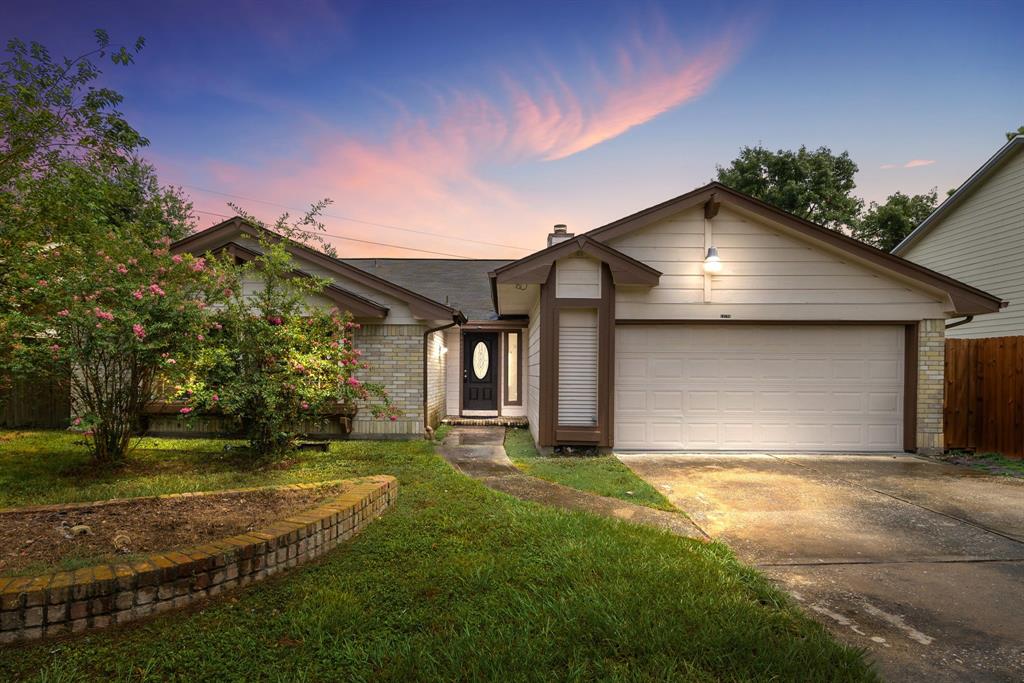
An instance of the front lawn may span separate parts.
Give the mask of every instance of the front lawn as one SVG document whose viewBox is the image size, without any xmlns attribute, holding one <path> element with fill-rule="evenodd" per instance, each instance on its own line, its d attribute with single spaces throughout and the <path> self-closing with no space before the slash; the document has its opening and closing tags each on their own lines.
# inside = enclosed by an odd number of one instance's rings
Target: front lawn
<svg viewBox="0 0 1024 683">
<path fill-rule="evenodd" d="M 506 433 L 504 446 L 507 454 L 514 464 L 529 475 L 600 495 L 616 498 L 662 510 L 680 512 L 664 496 L 612 455 L 592 456 L 541 456 L 536 449 L 529 430 L 525 428 L 508 428 Z"/>
<path fill-rule="evenodd" d="M 262 584 L 229 594 L 190 614 L 172 613 L 116 630 L 0 651 L 0 680 L 454 680 L 874 680 L 861 655 L 836 643 L 756 572 L 738 563 L 726 548 L 583 513 L 566 513 L 509 498 L 453 471 L 425 441 L 335 443 L 329 453 L 303 452 L 288 469 L 243 472 L 222 451 L 223 442 L 148 440 L 128 470 L 96 476 L 84 474 L 83 459 L 66 435 L 39 434 L 10 437 L 0 443 L 0 488 L 4 505 L 391 473 L 400 479 L 398 504 L 357 538 L 316 562 Z"/>
</svg>

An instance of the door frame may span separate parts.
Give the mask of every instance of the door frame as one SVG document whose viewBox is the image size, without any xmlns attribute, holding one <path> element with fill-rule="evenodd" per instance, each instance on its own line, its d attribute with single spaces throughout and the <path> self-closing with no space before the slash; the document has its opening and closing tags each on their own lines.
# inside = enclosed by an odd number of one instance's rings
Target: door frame
<svg viewBox="0 0 1024 683">
<path fill-rule="evenodd" d="M 502 375 L 503 365 L 501 361 L 503 352 L 502 339 L 503 335 L 497 330 L 470 329 L 461 331 L 460 347 L 459 398 L 459 414 L 464 415 L 484 417 L 501 415 L 502 395 Z M 468 347 L 466 341 L 467 334 L 474 335 L 488 336 L 493 338 L 494 357 L 489 359 L 491 369 L 494 374 L 495 392 L 495 409 L 466 409 L 465 404 L 466 371 L 465 362 Z"/>
</svg>

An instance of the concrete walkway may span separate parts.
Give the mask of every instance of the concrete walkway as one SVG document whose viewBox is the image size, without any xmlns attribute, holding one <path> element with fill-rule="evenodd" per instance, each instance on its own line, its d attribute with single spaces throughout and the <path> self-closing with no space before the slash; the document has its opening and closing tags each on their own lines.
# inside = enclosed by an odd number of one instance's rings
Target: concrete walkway
<svg viewBox="0 0 1024 683">
<path fill-rule="evenodd" d="M 506 455 L 503 444 L 505 431 L 503 427 L 480 427 L 460 426 L 452 429 L 441 445 L 440 451 L 445 459 L 459 471 L 482 482 L 490 488 L 522 499 L 568 510 L 581 510 L 636 523 L 644 524 L 666 530 L 676 535 L 705 540 L 706 536 L 683 515 L 654 509 L 620 500 L 589 493 L 529 476 L 518 469 Z"/>
<path fill-rule="evenodd" d="M 741 559 L 759 567 L 842 640 L 867 649 L 886 678 L 896 681 L 1024 681 L 1024 481 L 986 475 L 906 455 L 620 454 L 619 458 L 689 515 L 708 535 L 729 545 Z"/>
</svg>

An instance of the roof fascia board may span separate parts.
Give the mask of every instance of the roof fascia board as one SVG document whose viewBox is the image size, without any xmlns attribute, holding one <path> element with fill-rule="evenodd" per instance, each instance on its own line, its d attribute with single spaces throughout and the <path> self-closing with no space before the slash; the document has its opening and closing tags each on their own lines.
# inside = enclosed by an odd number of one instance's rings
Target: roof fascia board
<svg viewBox="0 0 1024 683">
<path fill-rule="evenodd" d="M 634 284 L 657 285 L 661 275 L 660 271 L 586 235 L 581 235 L 559 243 L 496 270 L 492 274 L 496 283 L 541 284 L 546 283 L 550 275 L 552 265 L 558 260 L 582 252 L 608 265 L 616 284 Z"/>
</svg>

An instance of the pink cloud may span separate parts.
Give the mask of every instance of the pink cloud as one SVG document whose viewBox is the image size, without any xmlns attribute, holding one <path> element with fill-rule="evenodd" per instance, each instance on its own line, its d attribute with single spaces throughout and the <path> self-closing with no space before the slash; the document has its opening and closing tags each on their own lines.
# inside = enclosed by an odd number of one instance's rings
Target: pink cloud
<svg viewBox="0 0 1024 683">
<path fill-rule="evenodd" d="M 913 168 L 931 165 L 936 163 L 936 160 L 914 159 L 902 164 L 884 164 L 880 166 L 881 169 L 888 170 L 898 168 Z"/>
<path fill-rule="evenodd" d="M 411 113 L 412 108 L 399 101 L 390 130 L 376 139 L 361 138 L 327 125 L 315 125 L 298 144 L 302 153 L 253 165 L 213 161 L 206 164 L 208 176 L 218 189 L 252 197 L 265 197 L 288 205 L 303 205 L 322 196 L 333 198 L 338 213 L 412 227 L 426 226 L 452 236 L 452 240 L 433 244 L 473 256 L 521 255 L 457 242 L 487 229 L 497 237 L 530 229 L 538 235 L 524 246 L 537 249 L 551 219 L 550 207 L 537 206 L 488 176 L 497 168 L 525 162 L 554 162 L 595 147 L 705 93 L 738 56 L 741 31 L 728 30 L 699 50 L 688 50 L 661 26 L 644 34 L 637 32 L 608 59 L 588 58 L 573 79 L 564 70 L 549 65 L 532 77 L 506 72 L 495 74 L 493 90 L 455 86 L 435 93 L 433 106 L 428 113 Z M 423 244 L 430 240 L 377 231 L 382 241 Z M 327 220 L 332 232 L 366 236 L 349 222 Z M 206 197 L 196 207 L 215 212 Z"/>
</svg>

